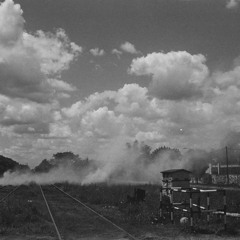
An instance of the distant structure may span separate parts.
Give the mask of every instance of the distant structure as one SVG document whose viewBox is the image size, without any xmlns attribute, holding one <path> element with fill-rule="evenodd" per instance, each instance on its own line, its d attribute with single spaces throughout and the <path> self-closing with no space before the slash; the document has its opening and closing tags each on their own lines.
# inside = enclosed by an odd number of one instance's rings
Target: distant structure
<svg viewBox="0 0 240 240">
<path fill-rule="evenodd" d="M 127 195 L 127 203 L 137 203 L 145 201 L 146 193 L 146 191 L 142 189 L 136 188 L 134 190 L 134 194 L 133 196 Z"/>
<path fill-rule="evenodd" d="M 228 166 L 223 164 L 218 163 L 214 165 L 213 164 L 209 164 L 209 168 L 206 170 L 206 174 L 209 174 L 210 176 L 210 182 L 205 182 L 207 183 L 220 184 L 227 184 L 227 174 L 229 178 L 229 184 L 233 184 L 240 185 L 240 165 L 238 164 L 229 164 Z"/>
<path fill-rule="evenodd" d="M 166 170 L 161 172 L 162 174 L 162 184 L 163 188 L 181 187 L 184 188 L 190 188 L 190 176 L 191 172 L 187 170 L 183 169 L 169 169 L 171 170 Z"/>
</svg>

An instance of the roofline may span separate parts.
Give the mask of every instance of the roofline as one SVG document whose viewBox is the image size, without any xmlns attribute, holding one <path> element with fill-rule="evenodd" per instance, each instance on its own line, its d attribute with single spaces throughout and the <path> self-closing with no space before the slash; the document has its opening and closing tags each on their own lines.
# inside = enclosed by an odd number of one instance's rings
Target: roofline
<svg viewBox="0 0 240 240">
<path fill-rule="evenodd" d="M 189 173 L 193 173 L 191 171 L 184 169 L 171 169 L 173 170 L 170 169 L 168 170 L 162 171 L 159 173 L 171 173 L 175 172 L 184 171 Z"/>
</svg>

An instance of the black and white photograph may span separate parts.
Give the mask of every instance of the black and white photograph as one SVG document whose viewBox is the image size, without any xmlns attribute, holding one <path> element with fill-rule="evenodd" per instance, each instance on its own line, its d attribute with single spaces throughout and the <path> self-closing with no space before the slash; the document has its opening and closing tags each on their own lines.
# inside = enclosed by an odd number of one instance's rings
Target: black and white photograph
<svg viewBox="0 0 240 240">
<path fill-rule="evenodd" d="M 240 240 L 240 0 L 0 0 L 0 240 L 211 240 Z"/>
</svg>

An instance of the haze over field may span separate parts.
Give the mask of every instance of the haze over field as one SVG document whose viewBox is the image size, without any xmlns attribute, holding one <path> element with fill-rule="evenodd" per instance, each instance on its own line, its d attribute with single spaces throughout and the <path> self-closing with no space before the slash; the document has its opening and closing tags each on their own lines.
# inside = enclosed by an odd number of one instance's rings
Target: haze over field
<svg viewBox="0 0 240 240">
<path fill-rule="evenodd" d="M 189 150 L 183 154 L 177 149 L 172 149 L 165 147 L 160 147 L 154 150 L 146 144 L 137 142 L 124 144 L 118 138 L 110 150 L 99 152 L 98 160 L 88 159 L 83 159 L 77 155 L 71 152 L 55 153 L 51 159 L 42 161 L 39 165 L 32 170 L 26 168 L 20 167 L 13 169 L 6 170 L 0 180 L 0 185 L 17 185 L 34 183 L 43 184 L 50 184 L 64 182 L 79 184 L 105 183 L 112 184 L 159 184 L 161 179 L 160 171 L 176 168 L 184 168 L 190 170 L 195 177 L 201 177 L 208 167 L 208 163 L 211 162 L 218 152 L 214 151 L 209 153 L 202 150 Z M 220 154 L 221 157 L 221 149 Z"/>
<path fill-rule="evenodd" d="M 178 0 L 148 1 L 138 0 L 108 1 L 83 1 L 5 0 L 0 4 L 0 154 L 34 167 L 44 158 L 49 158 L 56 152 L 71 151 L 98 161 L 98 170 L 85 175 L 84 181 L 94 181 L 94 179 L 106 179 L 117 169 L 130 169 L 126 176 L 131 180 L 134 170 L 139 169 L 143 176 L 141 180 L 155 180 L 156 173 L 167 167 L 185 166 L 185 162 L 192 164 L 187 156 L 179 165 L 168 157 L 162 156 L 162 160 L 147 167 L 140 162 L 137 154 L 125 150 L 126 142 L 143 142 L 153 149 L 163 146 L 181 149 L 202 149 L 208 151 L 228 145 L 239 149 L 240 123 L 240 2 L 236 0 L 216 0 L 186 1 Z M 66 178 L 71 175 L 74 180 L 75 174 L 67 171 Z"/>
</svg>

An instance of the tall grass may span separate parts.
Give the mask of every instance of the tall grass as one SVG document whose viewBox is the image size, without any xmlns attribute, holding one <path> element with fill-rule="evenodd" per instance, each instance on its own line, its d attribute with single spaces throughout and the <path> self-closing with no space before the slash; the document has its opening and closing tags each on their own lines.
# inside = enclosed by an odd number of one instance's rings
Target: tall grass
<svg viewBox="0 0 240 240">
<path fill-rule="evenodd" d="M 83 185 L 83 186 L 65 183 L 59 185 L 62 189 L 85 203 L 99 206 L 99 209 L 106 207 L 110 208 L 111 206 L 118 210 L 122 216 L 121 221 L 119 217 L 109 215 L 110 218 L 120 223 L 125 222 L 136 225 L 141 225 L 168 224 L 170 221 L 170 215 L 169 198 L 165 196 L 163 199 L 164 205 L 164 218 L 159 220 L 159 192 L 160 186 L 148 184 L 144 185 L 120 185 L 98 184 Z M 194 221 L 197 231 L 208 233 L 218 233 L 224 228 L 223 221 L 223 217 L 211 214 L 210 219 L 210 227 L 207 223 L 207 215 L 202 213 L 201 214 L 195 213 L 194 216 Z M 240 213 L 240 191 L 229 191 L 227 193 L 227 212 L 233 212 Z M 146 189 L 146 201 L 138 204 L 131 204 L 127 203 L 127 195 L 133 195 L 134 188 Z M 223 209 L 223 195 L 220 191 L 215 193 L 210 193 L 210 203 L 211 209 Z M 235 233 L 240 226 L 240 219 L 238 218 L 227 217 L 228 229 L 230 232 Z M 200 198 L 200 206 L 207 206 L 207 193 L 202 193 L 200 194 L 193 194 L 193 203 L 198 203 Z M 189 203 L 189 193 L 174 193 L 174 202 L 185 202 Z M 180 226 L 179 222 L 180 218 L 184 216 L 189 217 L 190 214 L 179 211 L 174 211 L 174 216 L 175 224 Z M 194 208 L 194 212 L 199 209 Z M 115 210 L 111 212 L 114 214 Z"/>
<path fill-rule="evenodd" d="M 164 196 L 164 219 L 159 219 L 159 190 L 160 186 L 147 184 L 143 185 L 118 185 L 102 184 L 78 185 L 63 183 L 58 185 L 61 189 L 85 203 L 115 223 L 126 228 L 135 227 L 139 229 L 153 228 L 158 229 L 171 229 L 169 214 L 169 198 Z M 32 185 L 28 186 L 23 186 L 4 202 L 0 203 L 0 234 L 12 233 L 33 234 L 47 234 L 54 236 L 55 232 L 45 205 L 37 185 Z M 200 233 L 213 233 L 222 234 L 223 224 L 223 219 L 215 215 L 211 215 L 211 221 L 210 226 L 207 225 L 206 214 L 195 214 L 194 218 L 195 230 Z M 232 191 L 227 191 L 227 211 L 240 213 L 240 192 Z M 127 203 L 127 195 L 133 195 L 135 188 L 140 188 L 146 190 L 146 197 L 145 201 L 138 204 Z M 221 193 L 210 193 L 210 200 L 211 208 L 223 208 L 223 199 Z M 227 217 L 228 227 L 228 232 L 235 233 L 240 225 L 240 219 Z M 184 227 L 179 224 L 179 219 L 184 216 L 189 217 L 185 212 L 174 211 L 175 226 L 181 230 Z M 174 195 L 174 202 L 179 202 L 184 201 L 189 202 L 189 194 L 178 193 Z M 200 202 L 202 206 L 206 206 L 206 194 L 201 194 Z M 197 204 L 199 195 L 194 193 L 193 198 L 193 202 Z M 56 191 L 53 187 L 47 191 Z M 64 205 L 67 212 L 68 207 Z M 64 195 L 61 197 L 64 199 Z M 185 228 L 187 231 L 189 228 Z"/>
</svg>

